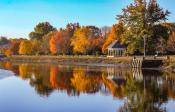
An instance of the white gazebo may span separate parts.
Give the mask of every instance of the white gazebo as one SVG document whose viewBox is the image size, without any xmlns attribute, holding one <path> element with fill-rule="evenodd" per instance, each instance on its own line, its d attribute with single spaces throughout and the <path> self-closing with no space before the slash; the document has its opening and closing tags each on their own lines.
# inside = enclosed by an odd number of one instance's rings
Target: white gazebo
<svg viewBox="0 0 175 112">
<path fill-rule="evenodd" d="M 107 57 L 117 57 L 124 56 L 124 53 L 126 49 L 126 46 L 121 44 L 119 40 L 115 40 L 114 42 L 107 47 L 108 53 Z"/>
</svg>

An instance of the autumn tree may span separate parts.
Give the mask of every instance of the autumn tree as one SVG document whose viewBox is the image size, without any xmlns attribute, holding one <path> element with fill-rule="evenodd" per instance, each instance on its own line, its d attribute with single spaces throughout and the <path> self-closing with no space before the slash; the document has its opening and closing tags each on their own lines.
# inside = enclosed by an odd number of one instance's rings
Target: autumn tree
<svg viewBox="0 0 175 112">
<path fill-rule="evenodd" d="M 43 45 L 41 41 L 36 39 L 32 40 L 30 40 L 32 44 L 31 48 L 32 46 L 32 54 L 38 55 L 39 54 L 43 54 L 45 53 L 42 53 L 46 51 L 43 51 L 42 46 L 43 48 L 42 44 Z"/>
<path fill-rule="evenodd" d="M 102 49 L 102 50 L 105 55 L 107 51 L 107 47 L 113 42 L 118 39 L 119 41 L 121 37 L 121 36 L 123 33 L 125 29 L 124 30 L 124 25 L 121 23 L 117 24 L 114 24 L 112 27 L 111 31 L 110 31 L 108 36 L 107 39 L 106 39 Z"/>
<path fill-rule="evenodd" d="M 10 43 L 11 45 L 10 49 L 13 53 L 14 54 L 19 54 L 18 50 L 19 52 L 19 48 L 21 41 L 27 40 L 22 38 L 21 38 L 19 39 L 10 39 Z"/>
<path fill-rule="evenodd" d="M 143 38 L 145 34 L 147 37 L 147 52 L 154 53 L 156 50 L 159 43 L 159 39 L 166 39 L 168 30 L 163 26 L 160 24 L 167 20 L 167 16 L 170 14 L 168 10 L 164 11 L 163 8 L 160 8 L 156 0 L 149 0 L 149 2 L 146 2 L 146 0 L 135 0 L 134 3 L 131 4 L 122 10 L 123 11 L 122 14 L 117 16 L 117 19 L 127 27 L 127 31 L 126 29 L 125 31 L 122 38 L 121 37 L 121 42 L 128 45 L 128 47 L 127 49 L 130 54 L 132 54 L 138 50 L 141 52 L 143 52 Z"/>
<path fill-rule="evenodd" d="M 60 49 L 59 45 L 60 43 L 61 37 L 61 33 L 59 32 L 55 32 L 55 33 L 51 38 L 49 44 L 50 42 L 50 50 L 52 54 L 58 54 L 58 52 Z"/>
<path fill-rule="evenodd" d="M 9 57 L 13 54 L 12 50 L 8 49 L 6 50 L 4 51 L 6 52 L 4 52 L 7 57 Z"/>
<path fill-rule="evenodd" d="M 33 51 L 32 46 L 32 45 L 31 41 L 25 40 L 26 41 L 22 41 L 20 44 L 19 49 L 19 54 L 26 55 L 31 55 Z"/>
<path fill-rule="evenodd" d="M 103 36 L 101 36 L 97 38 L 91 38 L 89 39 L 89 43 L 91 43 L 89 46 L 90 50 L 91 49 L 89 53 L 95 55 L 103 54 L 102 53 L 102 48 L 105 40 Z"/>
<path fill-rule="evenodd" d="M 34 31 L 29 34 L 29 38 L 32 40 L 33 39 L 42 40 L 42 38 L 43 36 L 48 34 L 48 33 L 52 31 L 56 31 L 56 27 L 55 29 L 49 22 L 44 22 L 40 23 L 37 25 L 36 26 L 34 29 Z"/>
<path fill-rule="evenodd" d="M 70 38 L 68 32 L 64 30 L 60 30 L 60 31 L 54 33 L 56 34 L 53 34 L 50 40 L 50 50 L 52 54 L 70 54 L 71 50 L 70 42 Z"/>
<path fill-rule="evenodd" d="M 79 29 L 80 27 L 79 23 L 69 23 L 66 25 L 66 29 L 65 30 L 68 34 L 70 38 L 72 37 L 76 29 L 77 31 L 78 27 Z"/>
<path fill-rule="evenodd" d="M 89 45 L 88 40 L 88 36 L 86 32 L 87 32 L 87 30 L 84 26 L 83 28 L 80 28 L 76 30 L 72 39 L 71 44 L 73 47 L 73 51 L 76 55 L 78 53 L 82 54 L 86 54 L 88 49 L 88 43 Z"/>
<path fill-rule="evenodd" d="M 73 52 L 76 54 L 92 54 L 93 52 L 97 52 L 95 51 L 94 50 L 94 46 L 92 46 L 92 42 L 95 41 L 97 41 L 98 38 L 101 37 L 101 33 L 100 29 L 94 26 L 84 26 L 82 27 L 77 29 L 74 34 L 72 38 L 71 44 L 73 47 Z"/>
<path fill-rule="evenodd" d="M 171 33 L 167 42 L 167 51 L 171 53 L 175 53 L 175 31 Z"/>
<path fill-rule="evenodd" d="M 50 41 L 51 37 L 52 37 L 56 34 L 54 33 L 58 31 L 53 31 L 51 32 L 50 32 L 46 35 L 44 35 L 41 43 L 43 53 L 45 54 L 49 54 L 50 52 Z"/>
</svg>

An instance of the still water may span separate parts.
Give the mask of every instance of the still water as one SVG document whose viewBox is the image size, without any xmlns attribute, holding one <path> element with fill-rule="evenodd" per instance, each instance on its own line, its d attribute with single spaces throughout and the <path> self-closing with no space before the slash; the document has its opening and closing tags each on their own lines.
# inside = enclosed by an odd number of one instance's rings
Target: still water
<svg viewBox="0 0 175 112">
<path fill-rule="evenodd" d="M 4 63 L 0 63 L 0 112 L 175 112 L 175 74 L 166 72 L 154 71 L 131 69 L 124 69 L 113 67 L 104 67 L 82 66 L 54 65 L 44 64 L 14 63 L 6 62 Z"/>
</svg>

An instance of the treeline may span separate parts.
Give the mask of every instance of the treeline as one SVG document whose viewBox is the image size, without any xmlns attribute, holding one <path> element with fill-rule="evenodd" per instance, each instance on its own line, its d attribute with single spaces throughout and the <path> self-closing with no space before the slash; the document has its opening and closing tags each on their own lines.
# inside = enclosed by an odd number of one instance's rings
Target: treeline
<svg viewBox="0 0 175 112">
<path fill-rule="evenodd" d="M 5 54 L 9 56 L 13 54 L 18 55 L 18 54 L 23 55 L 66 55 L 81 54 L 96 55 L 103 54 L 102 49 L 103 46 L 105 42 L 107 36 L 109 32 L 109 28 L 102 31 L 106 32 L 103 35 L 101 29 L 95 26 L 80 26 L 79 23 L 71 23 L 67 24 L 65 28 L 61 28 L 57 30 L 57 29 L 47 22 L 42 22 L 44 23 L 39 23 L 29 35 L 29 39 L 20 38 L 20 39 L 9 39 L 2 37 L 1 36 L 2 44 L 0 45 L 7 44 L 9 45 L 2 50 Z"/>
<path fill-rule="evenodd" d="M 2 52 L 9 56 L 13 54 L 28 55 L 74 55 L 78 54 L 89 55 L 97 55 L 106 54 L 107 48 L 115 39 L 119 40 L 123 44 L 127 46 L 127 50 L 126 50 L 125 54 L 130 55 L 143 53 L 143 46 L 144 41 L 143 37 L 147 38 L 146 39 L 146 50 L 147 54 L 153 54 L 157 53 L 166 54 L 175 54 L 175 23 L 167 23 L 167 19 L 171 12 L 160 7 L 156 0 L 151 0 L 147 2 L 144 0 L 136 0 L 121 11 L 121 15 L 117 15 L 117 19 L 118 23 L 114 24 L 111 28 L 99 28 L 95 26 L 82 26 L 78 23 L 71 23 L 67 24 L 65 28 L 57 29 L 48 22 L 39 23 L 29 35 L 29 39 L 9 39 L 1 38 L 0 43 L 1 46 L 5 43 L 9 43 L 8 47 L 1 47 L 1 51 Z"/>
</svg>

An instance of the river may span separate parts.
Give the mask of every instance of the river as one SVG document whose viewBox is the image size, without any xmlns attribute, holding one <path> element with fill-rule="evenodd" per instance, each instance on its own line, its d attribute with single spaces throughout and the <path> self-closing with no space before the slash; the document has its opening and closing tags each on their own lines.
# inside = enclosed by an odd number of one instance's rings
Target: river
<svg viewBox="0 0 175 112">
<path fill-rule="evenodd" d="M 109 67 L 83 66 L 61 65 L 41 63 L 42 64 L 28 63 L 19 63 L 1 62 L 0 65 L 0 84 L 0 112 L 175 112 L 175 73 L 164 72 L 153 70 L 125 69 L 111 66 Z"/>
</svg>

